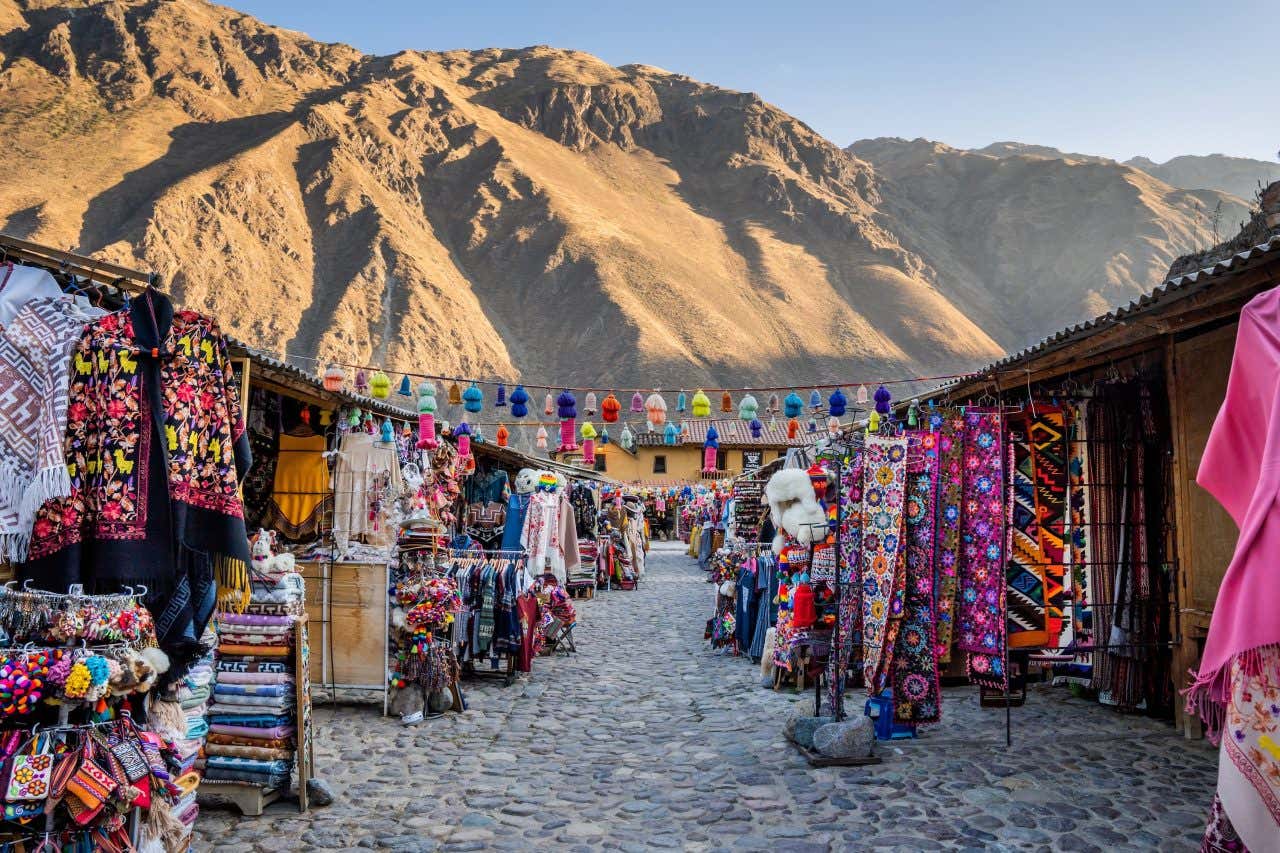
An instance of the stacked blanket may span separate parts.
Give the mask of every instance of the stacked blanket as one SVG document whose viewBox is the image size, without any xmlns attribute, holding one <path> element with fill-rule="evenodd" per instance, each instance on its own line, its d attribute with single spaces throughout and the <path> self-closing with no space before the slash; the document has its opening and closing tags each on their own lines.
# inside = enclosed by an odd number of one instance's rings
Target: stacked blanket
<svg viewBox="0 0 1280 853">
<path fill-rule="evenodd" d="M 250 783 L 269 789 L 289 788 L 295 753 L 296 690 L 293 657 L 294 629 L 301 610 L 302 586 L 297 575 L 289 574 L 271 588 L 255 583 L 252 598 L 244 613 L 218 613 L 217 618 L 219 640 L 215 679 L 210 699 L 204 767 L 206 779 Z"/>
<path fill-rule="evenodd" d="M 213 688 L 214 672 L 214 649 L 217 643 L 217 636 L 211 624 L 201 639 L 202 644 L 210 650 L 206 656 L 195 663 L 182 682 L 178 685 L 175 697 L 182 709 L 186 723 L 185 736 L 174 743 L 177 763 L 175 782 L 181 792 L 172 813 L 187 827 L 184 841 L 190 838 L 191 829 L 200 810 L 196 800 L 201 775 L 197 767 L 208 731 L 207 712 Z"/>
</svg>

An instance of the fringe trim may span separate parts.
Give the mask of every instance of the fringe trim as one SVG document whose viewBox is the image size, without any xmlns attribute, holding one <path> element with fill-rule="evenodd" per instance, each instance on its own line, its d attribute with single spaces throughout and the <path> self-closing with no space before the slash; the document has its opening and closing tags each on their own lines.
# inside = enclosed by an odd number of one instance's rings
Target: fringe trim
<svg viewBox="0 0 1280 853">
<path fill-rule="evenodd" d="M 242 560 L 224 556 L 219 556 L 214 559 L 214 573 L 217 584 L 218 609 L 238 613 L 244 613 L 251 599 L 251 585 L 248 564 Z"/>
<path fill-rule="evenodd" d="M 1231 675 L 1237 667 L 1245 676 L 1268 680 L 1275 685 L 1280 685 L 1280 644 L 1265 644 L 1239 653 L 1214 671 L 1188 671 L 1193 681 L 1182 693 L 1186 700 L 1185 711 L 1198 717 L 1205 723 L 1208 737 L 1213 744 L 1218 744 L 1225 721 L 1227 706 L 1231 700 L 1232 692 Z"/>
<path fill-rule="evenodd" d="M 71 495 L 70 478 L 64 465 L 42 469 L 31 477 L 25 468 L 9 465 L 0 474 L 0 495 L 11 496 L 17 512 L 17 530 L 0 534 L 0 561 L 18 564 L 27 561 L 35 516 L 40 507 L 48 500 Z"/>
<path fill-rule="evenodd" d="M 19 510 L 19 518 L 23 528 L 29 530 L 34 523 L 35 517 L 41 506 L 49 500 L 70 496 L 72 491 L 72 486 L 69 474 L 64 463 L 54 466 L 44 468 L 37 472 L 25 490 Z"/>
</svg>

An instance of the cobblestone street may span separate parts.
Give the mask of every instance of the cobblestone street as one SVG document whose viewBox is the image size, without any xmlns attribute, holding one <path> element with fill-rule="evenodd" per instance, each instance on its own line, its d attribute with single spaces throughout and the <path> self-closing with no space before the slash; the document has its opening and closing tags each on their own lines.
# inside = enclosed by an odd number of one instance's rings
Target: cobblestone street
<svg viewBox="0 0 1280 853">
<path fill-rule="evenodd" d="M 878 745 L 884 763 L 874 767 L 811 769 L 781 735 L 781 720 L 795 697 L 758 687 L 758 669 L 746 660 L 711 651 L 702 636 L 713 593 L 693 560 L 659 542 L 638 591 L 605 593 L 579 605 L 578 657 L 537 660 L 532 677 L 504 689 L 497 683 L 465 684 L 471 710 L 406 729 L 369 706 L 317 707 L 316 772 L 334 788 L 336 803 L 300 816 L 292 804 L 276 803 L 259 819 L 207 808 L 197 822 L 197 849 L 264 851 L 355 847 L 406 850 L 521 850 L 578 849 L 795 850 L 933 849 L 1192 850 L 1198 844 L 1216 776 L 1216 752 L 1207 745 L 1183 740 L 1168 724 L 1122 716 L 1059 690 L 1034 689 L 1025 707 L 1013 710 L 1013 749 L 1004 748 L 1004 712 L 978 709 L 976 689 L 946 689 L 943 722 L 914 741 Z"/>
</svg>

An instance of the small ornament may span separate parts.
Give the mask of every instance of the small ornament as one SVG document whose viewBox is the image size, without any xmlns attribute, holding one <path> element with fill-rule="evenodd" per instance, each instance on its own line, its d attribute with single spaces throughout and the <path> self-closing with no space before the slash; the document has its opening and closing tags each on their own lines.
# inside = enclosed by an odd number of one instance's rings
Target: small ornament
<svg viewBox="0 0 1280 853">
<path fill-rule="evenodd" d="M 439 445 L 436 435 L 434 415 L 437 409 L 437 403 L 435 397 L 436 390 L 433 382 L 424 379 L 418 386 L 418 408 L 419 416 L 417 448 L 421 450 L 436 449 Z"/>
<path fill-rule="evenodd" d="M 544 415 L 549 416 L 553 416 L 555 409 L 555 403 L 553 395 L 548 391 L 544 400 Z"/>
<path fill-rule="evenodd" d="M 664 444 L 670 446 L 674 446 L 678 444 L 680 436 L 680 428 L 676 426 L 673 422 L 668 422 L 664 430 L 663 439 Z"/>
<path fill-rule="evenodd" d="M 691 410 L 693 417 L 698 418 L 710 417 L 711 407 L 710 400 L 700 388 L 694 395 L 691 402 Z"/>
<path fill-rule="evenodd" d="M 874 396 L 875 402 L 875 408 L 878 413 L 882 415 L 888 415 L 891 410 L 890 404 L 891 400 L 891 394 L 882 384 L 876 391 Z"/>
<path fill-rule="evenodd" d="M 655 392 L 649 396 L 645 402 L 645 408 L 647 412 L 648 420 L 652 427 L 660 426 L 666 422 L 667 406 L 665 400 L 660 393 Z"/>
<path fill-rule="evenodd" d="M 362 368 L 357 370 L 354 382 L 354 388 L 357 394 L 367 395 L 369 391 L 369 378 L 366 371 Z"/>
<path fill-rule="evenodd" d="M 395 438 L 394 431 L 394 427 L 389 418 L 384 418 L 380 430 L 380 440 L 384 443 L 390 444 L 394 442 Z"/>
<path fill-rule="evenodd" d="M 584 408 L 585 415 L 590 416 L 595 416 L 598 410 L 597 399 L 597 395 L 593 391 L 587 393 L 585 397 Z"/>
<path fill-rule="evenodd" d="M 679 413 L 684 413 L 687 409 L 687 401 L 685 392 L 682 389 L 678 394 L 676 411 Z"/>
<path fill-rule="evenodd" d="M 509 431 L 504 424 L 499 424 L 496 434 L 496 442 L 498 447 L 507 447 L 509 442 Z"/>
<path fill-rule="evenodd" d="M 811 391 L 809 399 L 809 407 L 813 409 L 819 409 L 822 405 L 822 398 L 818 391 L 815 389 Z"/>
<path fill-rule="evenodd" d="M 601 404 L 601 412 L 603 420 L 608 423 L 614 423 L 618 421 L 620 412 L 622 407 L 620 402 L 612 392 L 605 397 Z"/>
<path fill-rule="evenodd" d="M 784 399 L 784 415 L 790 419 L 795 419 L 799 417 L 803 410 L 804 406 L 804 401 L 797 393 L 793 391 Z"/>
<path fill-rule="evenodd" d="M 856 402 L 860 405 L 864 405 L 868 403 L 869 398 L 867 389 L 865 385 L 859 385 L 859 386 L 856 392 Z"/>
<path fill-rule="evenodd" d="M 583 441 L 582 447 L 583 451 L 583 460 L 586 465 L 594 465 L 596 460 L 595 445 L 595 439 L 597 436 L 597 432 L 592 423 L 588 421 L 582 424 L 580 431 Z"/>
<path fill-rule="evenodd" d="M 640 391 L 637 390 L 633 395 L 630 410 L 633 413 L 644 413 L 644 399 Z"/>
<path fill-rule="evenodd" d="M 831 416 L 837 418 L 843 417 L 846 413 L 847 409 L 847 399 L 841 389 L 836 388 L 828 398 L 828 409 Z"/>
<path fill-rule="evenodd" d="M 323 377 L 323 385 L 325 389 L 331 392 L 336 392 L 341 391 L 345 378 L 344 370 L 335 364 L 331 364 L 325 371 Z"/>
<path fill-rule="evenodd" d="M 839 419 L 831 415 L 827 421 L 827 429 L 829 434 L 833 437 L 837 435 L 839 431 L 840 425 Z"/>
<path fill-rule="evenodd" d="M 449 404 L 454 406 L 462 404 L 462 391 L 457 382 L 455 381 L 450 386 L 448 390 L 448 398 Z"/>
<path fill-rule="evenodd" d="M 499 383 L 497 387 L 495 405 L 495 407 L 507 407 L 507 396 L 505 386 L 503 383 Z"/>
<path fill-rule="evenodd" d="M 758 418 L 753 418 L 748 425 L 753 438 L 760 438 L 763 432 L 764 426 Z"/>
<path fill-rule="evenodd" d="M 389 376 L 383 370 L 378 370 L 370 376 L 369 385 L 369 393 L 373 398 L 383 400 L 388 399 L 390 395 L 391 381 Z"/>
<path fill-rule="evenodd" d="M 721 402 L 721 412 L 729 413 L 733 411 L 733 404 L 731 395 L 729 391 L 725 390 L 722 395 Z"/>
<path fill-rule="evenodd" d="M 916 428 L 919 423 L 919 408 L 917 403 L 914 399 L 909 406 L 907 414 L 907 426 L 911 428 Z"/>
<path fill-rule="evenodd" d="M 548 446 L 548 436 L 547 431 L 544 426 L 539 426 L 536 435 L 536 445 L 538 449 L 546 450 Z"/>
<path fill-rule="evenodd" d="M 522 384 L 518 384 L 510 395 L 511 413 L 514 418 L 522 418 L 527 416 L 529 412 L 528 405 L 530 401 L 530 397 Z"/>
<path fill-rule="evenodd" d="M 794 440 L 799 436 L 800 426 L 798 419 L 793 417 L 788 420 L 787 429 L 787 433 L 788 439 Z"/>
<path fill-rule="evenodd" d="M 398 389 L 398 394 L 401 396 L 408 397 L 412 396 L 412 386 L 410 378 L 406 373 L 403 377 Z"/>
<path fill-rule="evenodd" d="M 611 443 L 611 438 L 608 431 L 607 427 L 602 427 L 600 433 L 600 441 L 601 445 L 606 445 Z"/>
<path fill-rule="evenodd" d="M 772 393 L 769 398 L 767 409 L 768 412 L 775 413 L 779 411 L 780 405 L 779 397 L 777 393 Z"/>
<path fill-rule="evenodd" d="M 712 424 L 708 426 L 704 443 L 704 461 L 703 472 L 710 473 L 717 470 L 717 462 L 719 443 L 719 434 L 713 422 Z"/>
<path fill-rule="evenodd" d="M 464 421 L 457 425 L 453 431 L 453 434 L 457 441 L 458 454 L 462 457 L 468 457 L 471 453 L 471 430 L 467 423 Z"/>
<path fill-rule="evenodd" d="M 749 393 L 743 397 L 739 403 L 739 416 L 741 420 L 749 422 L 755 419 L 758 413 L 759 405 L 757 399 Z"/>
<path fill-rule="evenodd" d="M 635 437 L 628 424 L 624 426 L 620 439 L 621 447 L 629 452 L 633 451 L 635 447 Z"/>
<path fill-rule="evenodd" d="M 476 383 L 473 382 L 462 394 L 464 410 L 471 413 L 478 413 L 482 411 L 483 407 L 483 393 Z"/>
</svg>

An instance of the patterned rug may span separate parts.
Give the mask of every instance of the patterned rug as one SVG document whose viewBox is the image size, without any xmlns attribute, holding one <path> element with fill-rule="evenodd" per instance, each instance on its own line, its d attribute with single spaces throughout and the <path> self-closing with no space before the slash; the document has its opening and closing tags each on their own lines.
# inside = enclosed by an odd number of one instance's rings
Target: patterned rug
<svg viewBox="0 0 1280 853">
<path fill-rule="evenodd" d="M 904 723 L 932 723 L 940 719 L 940 683 L 935 647 L 937 641 L 934 592 L 935 510 L 937 491 L 935 460 L 927 457 L 919 465 L 909 465 L 905 511 L 906 543 L 904 594 L 904 611 L 895 641 L 892 666 L 892 682 L 895 720 Z"/>
<path fill-rule="evenodd" d="M 961 518 L 963 471 L 964 420 L 955 410 L 937 413 L 931 421 L 937 435 L 938 483 L 938 499 L 936 503 L 936 642 L 937 660 L 940 665 L 950 663 L 957 589 Z"/>
<path fill-rule="evenodd" d="M 834 709 L 848 679 L 847 672 L 839 663 L 849 660 L 852 653 L 857 661 L 861 651 L 861 545 L 862 533 L 863 453 L 858 449 L 841 469 L 842 483 L 842 516 L 840 530 L 840 560 L 842 585 L 839 590 L 838 619 L 838 635 L 845 654 L 829 655 L 827 677 L 827 700 L 829 709 Z"/>
<path fill-rule="evenodd" d="M 1093 643 L 1092 584 L 1091 541 L 1092 537 L 1088 490 L 1088 447 L 1086 403 L 1081 402 L 1070 412 L 1069 509 L 1070 517 L 1068 561 L 1071 569 L 1070 642 L 1077 646 L 1087 646 Z M 1092 668 L 1092 653 L 1077 654 L 1069 678 L 1088 684 Z"/>
<path fill-rule="evenodd" d="M 1013 461 L 1011 476 L 1012 492 L 1010 540 L 1011 545 L 1006 567 L 1008 644 L 1011 649 L 1042 648 L 1048 644 L 1045 607 L 1045 558 L 1041 549 L 1039 524 L 1036 506 L 1034 461 L 1030 436 L 1030 415 L 1017 415 L 1009 420 L 1010 442 Z"/>
<path fill-rule="evenodd" d="M 1070 625 L 1064 614 L 1068 599 L 1066 587 L 1066 562 L 1068 462 L 1067 435 L 1064 411 L 1059 407 L 1038 407 L 1029 432 L 1034 463 L 1035 500 L 1040 548 L 1043 559 L 1046 614 L 1047 646 L 1061 648 L 1070 643 Z"/>
<path fill-rule="evenodd" d="M 862 598 L 861 617 L 864 654 L 863 673 L 869 695 L 879 694 L 886 685 L 876 677 L 885 672 L 884 660 L 889 619 L 895 591 L 895 582 L 900 555 L 907 447 L 906 438 L 871 436 L 866 441 L 864 455 L 862 566 Z"/>
<path fill-rule="evenodd" d="M 1005 578 L 1003 569 L 1007 543 L 1004 536 L 1007 521 L 1003 487 L 1005 466 L 1002 424 L 1000 414 L 970 412 L 965 415 L 963 492 L 961 534 L 961 565 L 958 571 L 960 589 L 956 628 L 959 648 L 969 653 L 969 670 L 973 682 L 998 689 L 1005 688 Z"/>
</svg>

